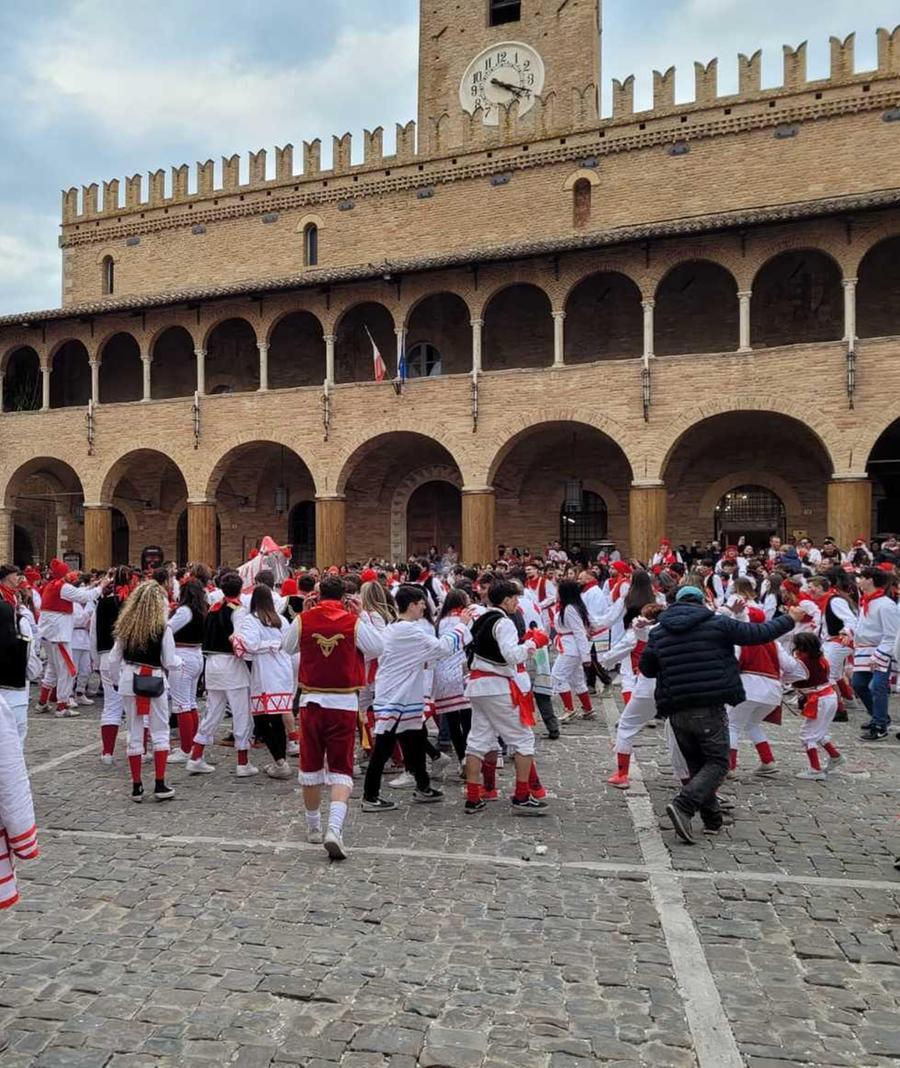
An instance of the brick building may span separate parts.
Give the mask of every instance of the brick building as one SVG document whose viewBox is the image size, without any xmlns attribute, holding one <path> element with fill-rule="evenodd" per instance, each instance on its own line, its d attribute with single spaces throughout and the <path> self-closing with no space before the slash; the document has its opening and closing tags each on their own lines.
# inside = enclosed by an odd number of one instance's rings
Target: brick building
<svg viewBox="0 0 900 1068">
<path fill-rule="evenodd" d="M 61 309 L 0 317 L 0 558 L 45 559 L 52 553 L 81 553 L 85 567 L 136 560 L 145 544 L 160 544 L 168 558 L 240 562 L 264 532 L 294 544 L 297 560 L 327 563 L 379 554 L 395 557 L 460 540 L 464 559 L 486 560 L 498 542 L 535 548 L 552 538 L 615 543 L 640 556 L 660 539 L 804 532 L 842 540 L 900 527 L 900 194 L 893 177 L 900 154 L 900 29 L 878 31 L 878 69 L 856 73 L 852 38 L 832 41 L 830 78 L 808 81 L 805 46 L 784 49 L 784 84 L 763 90 L 759 53 L 739 57 L 739 93 L 718 96 L 716 62 L 696 66 L 696 101 L 676 105 L 673 70 L 655 74 L 653 109 L 634 112 L 632 79 L 614 83 L 612 117 L 599 117 L 600 0 L 485 0 L 450 6 L 422 0 L 418 122 L 397 127 L 395 152 L 385 154 L 382 129 L 366 132 L 359 162 L 348 135 L 333 138 L 333 163 L 325 170 L 319 141 L 304 144 L 300 169 L 290 146 L 251 154 L 245 183 L 238 156 L 151 175 L 110 181 L 63 193 Z M 391 370 L 402 352 L 411 372 L 402 389 L 373 381 L 371 334 Z"/>
</svg>

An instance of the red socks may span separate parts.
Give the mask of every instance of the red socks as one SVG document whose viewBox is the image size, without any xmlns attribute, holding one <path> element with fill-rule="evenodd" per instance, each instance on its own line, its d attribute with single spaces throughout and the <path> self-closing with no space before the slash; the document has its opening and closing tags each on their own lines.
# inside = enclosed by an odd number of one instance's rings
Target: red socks
<svg viewBox="0 0 900 1068">
<path fill-rule="evenodd" d="M 494 791 L 496 788 L 496 753 L 487 754 L 482 764 L 482 775 L 484 788 L 489 791 Z"/>
<path fill-rule="evenodd" d="M 842 697 L 847 700 L 852 700 L 854 696 L 854 692 L 851 685 L 845 677 L 841 677 L 837 682 L 837 687 Z"/>
<path fill-rule="evenodd" d="M 237 756 L 237 760 L 238 766 L 244 766 L 248 764 L 249 760 L 249 750 L 238 750 Z"/>
<path fill-rule="evenodd" d="M 522 781 L 517 780 L 515 790 L 515 799 L 518 800 L 523 801 L 528 799 L 530 795 L 530 789 L 528 780 Z"/>
<path fill-rule="evenodd" d="M 807 749 L 807 755 L 811 768 L 816 771 L 821 771 L 821 767 L 818 750 L 816 747 Z"/>
<path fill-rule="evenodd" d="M 481 792 L 482 788 L 479 783 L 466 783 L 466 797 L 468 802 L 478 802 L 481 798 Z"/>
<path fill-rule="evenodd" d="M 763 741 L 765 742 L 756 743 L 756 747 L 760 760 L 764 764 L 769 764 L 774 763 L 774 756 L 769 741 Z"/>
<path fill-rule="evenodd" d="M 578 695 L 582 710 L 586 712 L 592 712 L 592 707 L 591 698 L 589 692 L 583 692 Z"/>
<path fill-rule="evenodd" d="M 192 746 L 190 754 L 192 760 L 199 760 L 203 757 L 205 746 L 202 744 L 195 742 Z"/>
<path fill-rule="evenodd" d="M 631 754 L 627 753 L 617 752 L 617 770 L 620 775 L 628 776 L 630 769 Z"/>
<path fill-rule="evenodd" d="M 737 769 L 738 755 L 738 750 L 733 748 L 729 750 L 729 770 L 733 771 Z"/>
<path fill-rule="evenodd" d="M 532 793 L 543 789 L 541 781 L 536 768 L 536 762 L 532 761 L 531 769 L 529 775 L 529 786 Z"/>
<path fill-rule="evenodd" d="M 113 755 L 119 727 L 113 724 L 100 726 L 101 735 L 102 751 L 103 755 Z"/>
<path fill-rule="evenodd" d="M 822 745 L 829 757 L 836 759 L 841 756 L 840 752 L 832 742 L 827 742 Z"/>
<path fill-rule="evenodd" d="M 186 753 L 190 753 L 194 735 L 194 713 L 190 711 L 178 713 L 178 724 L 180 743 L 180 748 Z"/>
<path fill-rule="evenodd" d="M 39 703 L 42 705 L 46 705 L 50 698 L 50 688 L 42 685 L 40 689 L 39 696 Z"/>
<path fill-rule="evenodd" d="M 289 741 L 294 742 L 299 742 L 300 736 L 299 730 L 295 730 L 288 732 L 287 737 Z"/>
<path fill-rule="evenodd" d="M 574 710 L 574 705 L 571 691 L 566 691 L 559 695 L 566 711 L 573 712 Z"/>
<path fill-rule="evenodd" d="M 169 752 L 168 750 L 158 750 L 154 752 L 154 757 L 155 779 L 159 782 L 164 781 L 166 768 Z"/>
<path fill-rule="evenodd" d="M 139 754 L 129 754 L 128 759 L 133 784 L 142 782 L 141 772 L 142 756 Z"/>
<path fill-rule="evenodd" d="M 631 691 L 623 691 L 622 696 L 624 705 L 627 706 L 630 701 L 632 696 Z"/>
</svg>

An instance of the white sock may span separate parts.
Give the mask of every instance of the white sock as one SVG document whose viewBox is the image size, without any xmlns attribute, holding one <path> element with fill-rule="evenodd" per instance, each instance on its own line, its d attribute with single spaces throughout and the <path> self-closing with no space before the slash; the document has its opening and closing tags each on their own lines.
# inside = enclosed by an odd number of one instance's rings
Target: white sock
<svg viewBox="0 0 900 1068">
<path fill-rule="evenodd" d="M 329 829 L 338 834 L 341 833 L 345 818 L 348 810 L 348 806 L 346 802 L 342 802 L 332 801 L 329 810 Z"/>
<path fill-rule="evenodd" d="M 316 808 L 315 810 L 306 810 L 306 819 L 309 830 L 316 831 L 321 829 L 321 812 Z"/>
</svg>

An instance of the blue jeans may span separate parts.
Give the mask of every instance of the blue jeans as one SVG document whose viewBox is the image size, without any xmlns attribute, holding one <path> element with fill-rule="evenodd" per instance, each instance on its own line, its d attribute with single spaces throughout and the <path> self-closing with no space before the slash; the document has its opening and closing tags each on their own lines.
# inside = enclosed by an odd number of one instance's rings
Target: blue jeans
<svg viewBox="0 0 900 1068">
<path fill-rule="evenodd" d="M 863 704 L 870 715 L 873 725 L 882 728 L 886 728 L 890 725 L 889 708 L 889 672 L 883 671 L 862 672 L 857 671 L 852 674 L 852 688 Z"/>
</svg>

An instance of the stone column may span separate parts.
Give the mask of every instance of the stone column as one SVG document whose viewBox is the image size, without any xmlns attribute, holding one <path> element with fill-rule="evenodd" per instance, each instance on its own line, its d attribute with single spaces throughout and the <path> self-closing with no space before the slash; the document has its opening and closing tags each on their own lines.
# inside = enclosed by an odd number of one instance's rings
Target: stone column
<svg viewBox="0 0 900 1068">
<path fill-rule="evenodd" d="M 335 377 L 335 347 L 336 337 L 332 334 L 326 334 L 324 338 L 326 349 L 326 357 L 325 380 L 327 386 L 330 387 L 334 385 Z"/>
<path fill-rule="evenodd" d="M 47 411 L 50 407 L 50 382 L 51 368 L 47 366 L 41 366 L 42 382 L 42 404 L 41 411 Z"/>
<path fill-rule="evenodd" d="M 474 318 L 470 320 L 472 331 L 472 369 L 473 373 L 480 374 L 482 369 L 482 335 L 484 323 L 483 319 Z"/>
<path fill-rule="evenodd" d="M 827 534 L 833 537 L 840 548 L 847 550 L 857 538 L 869 539 L 871 535 L 872 503 L 872 483 L 864 476 L 842 478 L 833 478 L 827 485 Z"/>
<path fill-rule="evenodd" d="M 13 563 L 14 535 L 14 510 L 10 508 L 0 507 L 0 563 Z"/>
<path fill-rule="evenodd" d="M 189 562 L 207 564 L 215 567 L 218 563 L 216 525 L 216 505 L 214 501 L 189 501 L 187 506 L 188 546 L 188 554 Z"/>
<path fill-rule="evenodd" d="M 346 561 L 346 499 L 342 497 L 316 498 L 316 561 L 318 569 L 323 570 L 331 566 L 342 566 Z"/>
<path fill-rule="evenodd" d="M 258 342 L 257 346 L 259 351 L 259 391 L 262 392 L 268 391 L 268 343 L 264 342 Z"/>
<path fill-rule="evenodd" d="M 2 413 L 4 408 L 4 373 L 0 370 L 0 413 Z"/>
<path fill-rule="evenodd" d="M 738 292 L 739 306 L 739 321 L 740 325 L 739 334 L 740 338 L 738 352 L 745 353 L 752 351 L 751 340 L 751 303 L 752 291 Z"/>
<path fill-rule="evenodd" d="M 200 396 L 205 395 L 205 366 L 206 350 L 198 347 L 195 351 L 197 378 L 196 390 Z M 199 560 L 193 560 L 193 562 L 202 562 Z"/>
<path fill-rule="evenodd" d="M 565 311 L 554 311 L 552 315 L 554 323 L 554 356 L 553 367 L 559 367 L 564 366 L 564 327 L 566 315 Z"/>
<path fill-rule="evenodd" d="M 99 361 L 96 359 L 90 359 L 89 361 L 91 380 L 91 396 L 94 406 L 98 405 L 100 401 L 99 394 Z"/>
<path fill-rule="evenodd" d="M 142 398 L 143 402 L 149 402 L 151 399 L 151 371 L 152 357 L 148 354 L 142 356 L 143 390 L 143 394 Z"/>
<path fill-rule="evenodd" d="M 654 319 L 655 299 L 642 300 L 643 316 L 643 356 L 645 361 L 654 356 Z"/>
<path fill-rule="evenodd" d="M 630 556 L 648 563 L 660 542 L 666 536 L 667 516 L 667 495 L 665 485 L 661 482 L 632 483 L 630 491 L 629 513 L 630 549 Z"/>
<path fill-rule="evenodd" d="M 492 486 L 480 489 L 463 488 L 462 493 L 462 543 L 460 551 L 460 559 L 468 564 L 487 564 L 494 559 L 495 494 Z"/>
<path fill-rule="evenodd" d="M 848 349 L 852 349 L 856 339 L 856 290 L 858 278 L 843 278 L 842 283 L 844 290 L 844 310 L 845 330 L 844 339 L 848 344 Z"/>
<path fill-rule="evenodd" d="M 106 569 L 112 564 L 112 508 L 105 505 L 85 505 L 84 514 L 84 569 Z"/>
</svg>

